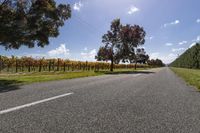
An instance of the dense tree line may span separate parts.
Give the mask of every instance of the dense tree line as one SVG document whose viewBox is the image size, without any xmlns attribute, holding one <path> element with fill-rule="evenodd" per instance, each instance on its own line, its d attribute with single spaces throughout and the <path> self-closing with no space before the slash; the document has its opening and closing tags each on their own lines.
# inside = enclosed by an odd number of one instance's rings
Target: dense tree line
<svg viewBox="0 0 200 133">
<path fill-rule="evenodd" d="M 163 60 L 157 59 L 150 59 L 152 60 L 148 60 L 147 62 L 149 66 L 154 67 L 164 67 L 166 65 L 161 61 Z"/>
<path fill-rule="evenodd" d="M 198 42 L 196 45 L 191 48 L 190 48 L 179 57 L 173 62 L 170 65 L 170 66 L 175 67 L 189 68 L 193 69 L 191 68 L 196 69 L 200 69 L 200 45 Z"/>
</svg>

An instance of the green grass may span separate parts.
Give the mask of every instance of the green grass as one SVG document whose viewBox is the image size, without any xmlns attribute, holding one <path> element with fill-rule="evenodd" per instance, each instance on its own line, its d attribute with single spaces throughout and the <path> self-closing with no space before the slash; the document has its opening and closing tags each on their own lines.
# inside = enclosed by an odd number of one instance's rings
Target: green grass
<svg viewBox="0 0 200 133">
<path fill-rule="evenodd" d="M 103 73 L 94 72 L 90 71 L 91 72 L 74 72 L 58 73 L 40 73 L 24 74 L 16 74 L 0 75 L 0 86 L 12 84 L 10 81 L 13 81 L 13 84 L 26 84 L 36 82 L 40 82 L 49 81 L 58 80 L 69 79 L 85 77 L 94 76 L 102 75 Z"/>
<path fill-rule="evenodd" d="M 200 70 L 194 69 L 177 68 L 173 68 L 175 67 L 171 68 L 177 75 L 181 77 L 189 84 L 193 86 L 196 86 L 199 90 L 200 88 Z"/>
<path fill-rule="evenodd" d="M 44 72 L 38 73 L 40 72 L 30 73 L 26 73 L 8 74 L 9 73 L 0 74 L 0 88 L 2 87 L 9 86 L 25 84 L 28 84 L 36 82 L 42 82 L 49 81 L 60 80 L 69 79 L 85 77 L 93 76 L 97 76 L 107 74 L 114 74 L 127 73 L 139 71 L 145 69 L 136 69 L 138 70 L 130 69 L 118 69 L 113 72 L 110 73 L 109 71 L 102 71 L 98 72 L 90 71 L 70 72 Z"/>
</svg>

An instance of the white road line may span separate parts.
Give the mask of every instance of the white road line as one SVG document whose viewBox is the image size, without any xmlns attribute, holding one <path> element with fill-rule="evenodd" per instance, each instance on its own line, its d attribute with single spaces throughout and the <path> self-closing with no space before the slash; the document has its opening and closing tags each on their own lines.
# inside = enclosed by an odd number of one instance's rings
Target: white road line
<svg viewBox="0 0 200 133">
<path fill-rule="evenodd" d="M 19 106 L 4 110 L 0 111 L 0 115 L 4 114 L 18 110 L 32 106 L 42 103 L 46 102 L 60 98 L 70 95 L 74 94 L 72 93 L 67 93 L 65 94 L 53 97 L 38 101 L 34 102 Z"/>
</svg>

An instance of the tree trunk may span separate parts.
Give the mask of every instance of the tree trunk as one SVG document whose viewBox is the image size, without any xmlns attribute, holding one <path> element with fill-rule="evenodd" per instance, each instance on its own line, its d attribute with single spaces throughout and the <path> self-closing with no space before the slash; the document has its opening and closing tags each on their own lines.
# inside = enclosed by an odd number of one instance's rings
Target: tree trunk
<svg viewBox="0 0 200 133">
<path fill-rule="evenodd" d="M 114 62 L 113 57 L 112 55 L 111 62 L 110 71 L 113 72 Z"/>
<path fill-rule="evenodd" d="M 110 71 L 113 72 L 114 64 L 114 55 L 113 50 L 113 46 L 112 44 L 111 51 L 111 55 L 112 53 L 111 58 L 111 62 Z"/>
<path fill-rule="evenodd" d="M 137 61 L 135 64 L 135 71 L 137 68 Z"/>
<path fill-rule="evenodd" d="M 137 68 L 137 59 L 135 62 L 135 71 Z"/>
</svg>

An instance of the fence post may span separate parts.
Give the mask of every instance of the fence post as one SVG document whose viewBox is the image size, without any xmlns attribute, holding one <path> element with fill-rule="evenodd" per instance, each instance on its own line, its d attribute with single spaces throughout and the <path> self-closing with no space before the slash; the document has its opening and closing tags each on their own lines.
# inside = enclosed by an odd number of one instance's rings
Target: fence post
<svg viewBox="0 0 200 133">
<path fill-rule="evenodd" d="M 82 65 L 80 61 L 79 69 L 82 70 Z"/>
<path fill-rule="evenodd" d="M 68 71 L 70 71 L 70 64 L 68 62 L 67 65 Z"/>
<path fill-rule="evenodd" d="M 48 67 L 50 73 L 51 70 L 51 60 L 49 60 L 49 64 Z"/>
<path fill-rule="evenodd" d="M 100 71 L 100 64 L 98 62 L 98 71 Z"/>
<path fill-rule="evenodd" d="M 57 66 L 57 71 L 59 71 L 59 69 L 60 61 L 58 57 Z"/>
<path fill-rule="evenodd" d="M 66 63 L 64 61 L 64 73 L 66 70 Z"/>
<path fill-rule="evenodd" d="M 18 71 L 18 61 L 16 57 L 16 74 Z"/>
<path fill-rule="evenodd" d="M 94 66 L 94 71 L 96 71 L 96 62 Z"/>
<path fill-rule="evenodd" d="M 72 71 L 74 71 L 74 66 L 72 62 Z"/>
<path fill-rule="evenodd" d="M 86 71 L 88 71 L 89 70 L 88 61 L 86 61 Z"/>
<path fill-rule="evenodd" d="M 40 60 L 39 68 L 39 72 L 41 72 L 42 66 L 42 61 Z"/>
<path fill-rule="evenodd" d="M 55 61 L 53 59 L 53 61 L 52 64 L 53 62 L 52 67 L 53 71 L 55 71 Z"/>
<path fill-rule="evenodd" d="M 32 71 L 31 70 L 31 64 L 29 60 L 28 68 L 28 72 Z"/>
<path fill-rule="evenodd" d="M 2 70 L 2 58 L 0 54 L 0 74 Z"/>
</svg>

